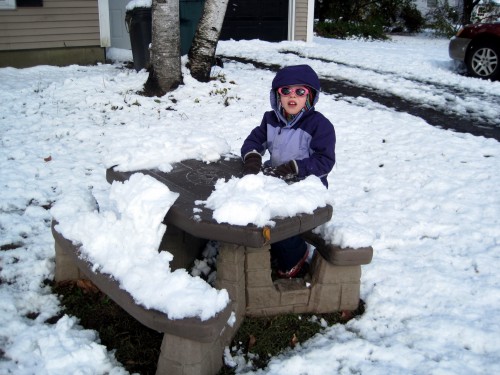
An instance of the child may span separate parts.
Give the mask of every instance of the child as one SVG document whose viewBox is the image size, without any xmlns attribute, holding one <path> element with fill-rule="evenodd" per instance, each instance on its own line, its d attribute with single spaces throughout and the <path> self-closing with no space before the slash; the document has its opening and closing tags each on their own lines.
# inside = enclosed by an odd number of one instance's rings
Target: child
<svg viewBox="0 0 500 375">
<path fill-rule="evenodd" d="M 320 87 L 319 77 L 309 65 L 297 65 L 283 68 L 278 71 L 272 82 L 272 88 L 270 92 L 270 100 L 273 111 L 265 112 L 261 124 L 253 130 L 245 140 L 241 149 L 245 174 L 258 174 L 262 169 L 265 174 L 280 178 L 288 182 L 302 179 L 310 175 L 317 175 L 327 188 L 327 176 L 335 164 L 335 144 L 336 140 L 334 128 L 330 121 L 313 108 L 319 99 Z M 271 244 L 271 258 L 277 262 L 277 274 L 282 278 L 301 277 L 305 272 L 304 264 L 308 255 L 307 245 L 299 235 Z M 268 149 L 271 159 L 262 167 L 262 157 Z"/>
</svg>

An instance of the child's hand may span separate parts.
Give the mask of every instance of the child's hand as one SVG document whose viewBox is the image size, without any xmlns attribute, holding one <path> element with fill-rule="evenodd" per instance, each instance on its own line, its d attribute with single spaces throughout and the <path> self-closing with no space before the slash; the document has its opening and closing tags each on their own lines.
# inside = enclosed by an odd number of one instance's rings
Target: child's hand
<svg viewBox="0 0 500 375">
<path fill-rule="evenodd" d="M 262 157 L 259 153 L 255 152 L 250 152 L 252 153 L 247 154 L 244 160 L 244 162 L 243 171 L 244 175 L 253 174 L 257 174 L 260 172 L 262 164 Z"/>
<path fill-rule="evenodd" d="M 287 182 L 296 180 L 297 174 L 297 169 L 295 161 L 292 160 L 287 163 L 282 164 L 276 167 L 268 167 L 264 168 L 263 173 L 270 176 L 279 178 Z"/>
</svg>

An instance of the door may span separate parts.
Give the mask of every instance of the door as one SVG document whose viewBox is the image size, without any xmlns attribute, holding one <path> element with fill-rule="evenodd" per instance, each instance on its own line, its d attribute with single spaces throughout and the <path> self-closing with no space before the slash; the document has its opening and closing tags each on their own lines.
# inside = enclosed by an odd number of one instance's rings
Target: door
<svg viewBox="0 0 500 375">
<path fill-rule="evenodd" d="M 129 34 L 125 22 L 126 8 L 127 3 L 131 0 L 109 0 L 110 27 L 111 39 L 111 47 L 130 50 L 131 46 Z"/>
<path fill-rule="evenodd" d="M 246 39 L 244 40 L 258 39 L 268 41 L 280 41 L 288 39 L 288 0 L 230 0 L 228 5 L 220 38 L 222 40 L 232 39 L 237 40 Z"/>
</svg>

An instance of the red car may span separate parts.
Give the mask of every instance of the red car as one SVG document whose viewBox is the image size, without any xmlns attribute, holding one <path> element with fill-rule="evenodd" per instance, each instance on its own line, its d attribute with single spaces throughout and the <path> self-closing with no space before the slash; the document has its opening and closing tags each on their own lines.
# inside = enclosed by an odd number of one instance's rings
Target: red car
<svg viewBox="0 0 500 375">
<path fill-rule="evenodd" d="M 452 59 L 464 62 L 470 75 L 474 77 L 495 80 L 500 78 L 500 23 L 482 23 L 467 25 L 460 29 L 456 35 L 450 40 L 449 49 L 449 55 Z"/>
</svg>

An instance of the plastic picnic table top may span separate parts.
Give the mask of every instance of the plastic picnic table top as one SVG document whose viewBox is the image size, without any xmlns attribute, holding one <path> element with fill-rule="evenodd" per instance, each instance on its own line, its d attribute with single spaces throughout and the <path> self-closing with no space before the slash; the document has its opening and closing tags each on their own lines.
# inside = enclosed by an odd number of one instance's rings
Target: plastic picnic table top
<svg viewBox="0 0 500 375">
<path fill-rule="evenodd" d="M 191 159 L 174 164 L 172 170 L 168 173 L 157 170 L 141 170 L 130 172 L 117 171 L 112 167 L 106 170 L 106 177 L 108 182 L 119 181 L 126 181 L 133 173 L 142 173 L 153 177 L 164 184 L 172 191 L 179 193 L 179 197 L 169 210 L 165 219 L 166 225 L 172 225 L 196 237 L 258 248 L 310 230 L 326 222 L 331 219 L 333 210 L 331 206 L 319 207 L 311 214 L 299 214 L 293 217 L 276 217 L 271 219 L 275 222 L 274 226 L 259 227 L 253 224 L 245 225 L 237 225 L 217 222 L 213 217 L 213 210 L 194 202 L 201 200 L 206 200 L 211 194 L 218 179 L 223 178 L 227 180 L 234 176 L 243 177 L 243 163 L 239 157 L 223 157 L 218 162 L 208 163 Z"/>
</svg>

